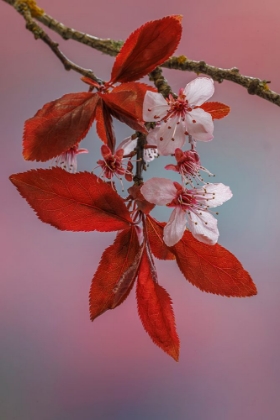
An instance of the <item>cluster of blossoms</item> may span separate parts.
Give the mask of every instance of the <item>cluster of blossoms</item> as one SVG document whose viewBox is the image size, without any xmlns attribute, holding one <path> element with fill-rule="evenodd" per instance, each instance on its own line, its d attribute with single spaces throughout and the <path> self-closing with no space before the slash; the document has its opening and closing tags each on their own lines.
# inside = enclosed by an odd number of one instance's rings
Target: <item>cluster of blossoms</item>
<svg viewBox="0 0 280 420">
<path fill-rule="evenodd" d="M 214 94 L 214 83 L 212 79 L 204 77 L 199 77 L 188 83 L 185 89 L 180 89 L 177 99 L 170 95 L 167 100 L 160 94 L 152 92 L 146 92 L 143 108 L 143 117 L 145 121 L 157 122 L 156 126 L 147 136 L 148 143 L 156 145 L 160 155 L 175 155 L 177 165 L 166 165 L 166 169 L 176 171 L 181 175 L 182 185 L 165 178 L 153 178 L 144 183 L 141 191 L 145 199 L 151 203 L 158 205 L 165 205 L 169 207 L 174 207 L 169 220 L 164 229 L 164 241 L 169 246 L 175 245 L 182 237 L 187 224 L 194 237 L 200 241 L 211 245 L 217 242 L 219 234 L 217 226 L 217 221 L 208 209 L 219 206 L 232 197 L 230 188 L 221 183 L 209 183 L 197 188 L 188 188 L 193 186 L 192 178 L 204 182 L 199 173 L 200 169 L 209 173 L 200 163 L 200 159 L 195 147 L 195 141 L 208 141 L 212 139 L 214 126 L 211 114 L 203 110 L 200 106 Z M 180 148 L 186 143 L 186 135 L 190 138 L 191 150 L 183 152 Z"/>
<path fill-rule="evenodd" d="M 146 23 L 132 33 L 124 43 L 113 64 L 110 81 L 104 82 L 94 77 L 81 79 L 90 86 L 88 92 L 69 93 L 53 101 L 47 103 L 25 122 L 23 138 L 23 155 L 26 160 L 44 162 L 52 160 L 57 167 L 46 169 L 38 169 L 11 175 L 10 180 L 35 211 L 40 220 L 62 230 L 75 232 L 82 231 L 117 232 L 114 242 L 104 251 L 91 283 L 89 300 L 90 319 L 94 320 L 107 310 L 116 308 L 127 298 L 135 282 L 138 312 L 143 326 L 154 342 L 177 361 L 179 356 L 179 343 L 171 300 L 167 291 L 159 284 L 153 257 L 166 260 L 175 260 L 185 278 L 201 290 L 225 296 L 251 296 L 257 294 L 257 290 L 248 273 L 231 253 L 217 243 L 219 234 L 216 219 L 210 211 L 231 198 L 232 194 L 228 187 L 220 183 L 205 183 L 200 171 L 213 175 L 202 166 L 195 142 L 212 140 L 214 127 L 213 120 L 222 118 L 228 114 L 230 107 L 218 102 L 205 102 L 214 94 L 214 81 L 206 77 L 198 77 L 180 90 L 178 96 L 172 93 L 166 99 L 153 87 L 137 81 L 152 72 L 172 56 L 180 40 L 182 31 L 181 16 L 174 15 Z M 86 172 L 77 172 L 77 155 L 89 152 L 79 147 L 95 120 L 97 136 L 102 140 L 101 157 L 97 162 L 100 173 Z M 181 182 L 174 182 L 169 179 L 154 177 L 142 183 L 142 173 L 148 163 L 158 156 L 175 156 L 175 161 L 164 168 L 178 173 Z M 136 133 L 117 145 L 113 124 L 113 117 L 131 128 Z M 156 205 L 173 208 L 168 223 L 160 223 L 149 214 Z M 128 190 L 129 197 L 123 199 L 115 189 L 114 178 L 135 182 Z M 137 169 L 133 175 L 133 164 Z"/>
<path fill-rule="evenodd" d="M 216 220 L 209 210 L 222 204 L 232 197 L 230 188 L 220 183 L 205 183 L 200 175 L 201 170 L 211 174 L 208 170 L 201 166 L 200 159 L 195 147 L 196 140 L 207 141 L 213 139 L 213 122 L 211 114 L 199 107 L 214 94 L 214 84 L 212 79 L 199 77 L 186 85 L 185 89 L 180 89 L 178 98 L 174 99 L 172 95 L 166 100 L 161 94 L 150 91 L 146 93 L 143 106 L 143 120 L 147 122 L 157 122 L 156 127 L 150 130 L 147 136 L 147 145 L 152 147 L 144 150 L 144 160 L 148 162 L 158 155 L 174 155 L 178 164 L 168 164 L 164 169 L 176 171 L 181 175 L 182 185 L 165 178 L 153 178 L 145 182 L 141 189 L 142 194 L 147 201 L 156 205 L 165 205 L 169 207 L 174 207 L 169 220 L 164 229 L 164 241 L 169 246 L 173 246 L 182 238 L 187 224 L 194 237 L 200 241 L 211 245 L 217 242 L 219 234 Z M 136 146 L 136 140 L 125 139 L 122 143 L 127 153 L 131 153 Z M 187 135 L 192 149 L 185 151 L 181 150 L 186 141 Z M 193 184 L 193 180 L 206 184 L 196 188 Z"/>
<path fill-rule="evenodd" d="M 214 83 L 212 79 L 205 77 L 197 77 L 180 90 L 177 99 L 170 95 L 166 100 L 161 94 L 151 91 L 146 92 L 143 105 L 143 120 L 150 123 L 155 122 L 155 127 L 150 130 L 147 136 L 145 148 L 143 152 L 143 158 L 146 163 L 150 162 L 159 155 L 175 155 L 176 164 L 169 164 L 164 168 L 179 173 L 181 177 L 181 184 L 164 178 L 153 178 L 145 182 L 141 189 L 142 194 L 147 201 L 156 205 L 174 207 L 169 220 L 164 229 L 164 241 L 169 246 L 175 245 L 182 237 L 187 225 L 195 238 L 202 242 L 212 245 L 217 242 L 219 234 L 216 220 L 209 210 L 222 204 L 233 196 L 230 188 L 221 183 L 205 183 L 199 172 L 203 171 L 212 175 L 208 170 L 201 165 L 200 158 L 196 148 L 196 141 L 209 141 L 213 139 L 214 124 L 211 114 L 203 109 L 203 104 L 214 94 Z M 131 159 L 124 167 L 123 161 L 124 157 L 130 158 L 134 155 L 138 140 L 130 136 L 121 142 L 113 154 L 108 146 L 104 145 L 100 148 L 103 159 L 97 161 L 98 165 L 102 170 L 101 177 L 112 182 L 114 176 L 120 179 L 123 175 L 128 182 L 133 180 Z M 56 159 L 55 163 L 74 173 L 77 168 L 76 156 L 81 153 L 86 153 L 86 149 L 80 149 L 76 146 Z M 191 148 L 185 151 L 181 149 L 186 144 L 186 138 Z M 193 181 L 203 184 L 195 188 Z"/>
</svg>

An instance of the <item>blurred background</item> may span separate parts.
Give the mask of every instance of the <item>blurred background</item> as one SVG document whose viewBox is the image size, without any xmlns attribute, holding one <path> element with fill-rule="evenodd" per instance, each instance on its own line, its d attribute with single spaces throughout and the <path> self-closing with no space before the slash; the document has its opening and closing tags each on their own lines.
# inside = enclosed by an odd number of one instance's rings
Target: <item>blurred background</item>
<svg viewBox="0 0 280 420">
<path fill-rule="evenodd" d="M 172 297 L 181 347 L 179 364 L 175 362 L 152 343 L 138 319 L 134 290 L 121 307 L 104 314 L 93 323 L 89 321 L 88 292 L 92 278 L 103 250 L 113 242 L 115 234 L 61 232 L 39 220 L 8 179 L 11 174 L 49 165 L 23 161 L 21 142 L 24 122 L 46 103 L 70 92 L 86 90 L 77 73 L 65 71 L 59 61 L 42 41 L 35 41 L 25 27 L 23 19 L 11 6 L 0 1 L 0 49 L 1 53 L 0 88 L 1 149 L 0 184 L 1 195 L 0 218 L 1 227 L 0 366 L 0 420 L 174 420 L 275 420 L 279 419 L 280 351 L 279 206 L 280 108 L 258 97 L 250 96 L 245 89 L 230 82 L 215 83 L 216 90 L 213 99 L 231 105 L 231 114 L 225 119 L 215 122 L 214 140 L 207 144 L 199 144 L 202 164 L 216 174 L 215 182 L 222 182 L 232 188 L 233 198 L 219 209 L 220 244 L 235 254 L 252 276 L 258 288 L 258 296 L 243 299 L 227 298 L 203 293 L 185 280 L 174 262 L 157 261 L 159 280 Z M 280 31 L 279 27 L 280 9 L 279 0 L 237 0 L 233 2 L 209 1 L 187 2 L 182 0 L 133 2 L 126 0 L 108 0 L 104 2 L 85 0 L 42 0 L 38 3 L 47 13 L 71 27 L 102 38 L 125 39 L 135 29 L 147 21 L 173 14 L 183 14 L 183 38 L 176 53 L 225 68 L 237 66 L 242 74 L 272 80 L 271 89 L 280 93 Z M 91 68 L 101 79 L 108 80 L 114 59 L 70 40 L 65 42 L 52 32 L 52 37 L 70 59 L 84 67 Z M 93 128 L 80 146 L 89 148 L 90 154 L 78 156 L 79 170 L 92 170 L 99 158 L 100 143 Z M 193 73 L 164 70 L 164 74 L 175 92 L 195 77 Z M 171 175 L 162 168 L 172 159 L 160 158 L 150 164 L 146 177 Z M 120 123 L 114 123 L 119 142 L 132 133 L 131 129 Z M 168 211 L 156 210 L 156 218 L 167 221 Z"/>
</svg>

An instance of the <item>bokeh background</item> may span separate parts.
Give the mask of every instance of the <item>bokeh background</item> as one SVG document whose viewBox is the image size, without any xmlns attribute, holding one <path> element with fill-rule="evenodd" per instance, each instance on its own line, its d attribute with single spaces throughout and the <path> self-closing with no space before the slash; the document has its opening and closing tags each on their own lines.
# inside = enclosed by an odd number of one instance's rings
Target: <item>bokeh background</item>
<svg viewBox="0 0 280 420">
<path fill-rule="evenodd" d="M 66 72 L 48 47 L 25 30 L 23 19 L 8 4 L 0 1 L 0 49 L 1 53 L 0 80 L 1 159 L 0 172 L 1 273 L 0 318 L 0 420 L 186 420 L 279 420 L 280 352 L 279 203 L 280 147 L 279 134 L 280 108 L 260 98 L 248 95 L 246 90 L 230 82 L 217 84 L 214 99 L 231 105 L 231 114 L 226 119 L 215 122 L 215 138 L 211 143 L 199 145 L 202 163 L 216 175 L 216 181 L 230 185 L 234 197 L 219 210 L 220 243 L 236 255 L 251 274 L 258 288 L 258 296 L 246 299 L 225 298 L 203 293 L 188 283 L 173 262 L 157 261 L 159 280 L 172 296 L 181 346 L 180 362 L 176 363 L 151 342 L 138 319 L 134 290 L 122 306 L 105 313 L 92 324 L 88 318 L 88 293 L 90 282 L 104 248 L 112 243 L 115 234 L 61 232 L 40 221 L 8 180 L 10 174 L 41 166 L 46 166 L 24 161 L 21 155 L 21 140 L 24 121 L 33 115 L 43 104 L 70 92 L 85 90 L 85 86 L 74 72 Z M 280 8 L 278 0 L 237 0 L 233 2 L 209 1 L 188 2 L 184 0 L 154 1 L 109 0 L 101 2 L 86 0 L 41 0 L 39 4 L 48 13 L 68 25 L 97 36 L 123 40 L 136 28 L 147 21 L 171 14 L 182 14 L 184 29 L 182 40 L 177 52 L 225 68 L 238 67 L 243 74 L 271 80 L 271 89 L 280 92 Z M 96 74 L 105 80 L 109 78 L 113 59 L 72 41 L 62 41 L 57 34 L 51 34 L 68 57 L 83 66 L 94 70 Z M 78 157 L 79 170 L 92 170 L 99 156 L 100 143 L 93 128 L 81 145 L 91 152 Z M 195 74 L 164 70 L 165 75 L 175 91 L 194 78 Z M 166 163 L 162 157 L 151 164 L 147 176 L 167 176 L 163 168 Z M 115 126 L 119 141 L 131 133 L 131 129 L 117 122 Z M 156 211 L 157 218 L 166 221 L 167 211 Z"/>
</svg>

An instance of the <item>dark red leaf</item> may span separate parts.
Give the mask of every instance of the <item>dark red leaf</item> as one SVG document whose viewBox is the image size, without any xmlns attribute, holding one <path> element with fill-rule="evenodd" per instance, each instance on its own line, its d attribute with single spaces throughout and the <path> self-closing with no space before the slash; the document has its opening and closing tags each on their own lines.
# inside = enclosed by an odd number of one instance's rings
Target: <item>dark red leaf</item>
<svg viewBox="0 0 280 420">
<path fill-rule="evenodd" d="M 136 254 L 132 264 L 122 274 L 114 289 L 114 295 L 115 293 L 114 299 L 112 304 L 112 308 L 116 307 L 124 301 L 128 294 L 131 290 L 138 273 L 139 266 L 141 261 L 144 247 L 144 242 L 141 247 L 140 246 L 137 254 Z"/>
<path fill-rule="evenodd" d="M 129 193 L 131 198 L 135 200 L 138 208 L 140 210 L 144 213 L 147 214 L 155 207 L 155 204 L 153 204 L 145 200 L 145 199 L 141 192 L 141 188 L 143 184 L 139 185 L 134 184 L 133 186 L 128 189 L 128 193 Z"/>
<path fill-rule="evenodd" d="M 143 118 L 143 103 L 145 94 L 148 90 L 155 91 L 155 89 L 148 86 L 144 84 L 136 83 L 125 83 L 127 84 L 122 84 L 113 89 L 110 93 L 104 94 L 100 94 L 100 96 L 104 101 L 109 108 L 111 113 L 114 117 L 130 126 L 133 129 L 147 134 L 147 131 L 143 123 L 142 124 Z"/>
<path fill-rule="evenodd" d="M 81 80 L 85 83 L 93 87 L 94 88 L 98 89 L 100 88 L 100 84 L 95 81 L 94 82 L 91 78 L 84 76 L 80 78 L 82 79 Z"/>
<path fill-rule="evenodd" d="M 138 266 L 137 257 L 140 248 L 135 228 L 133 227 L 120 232 L 117 236 L 113 244 L 104 251 L 97 270 L 93 278 L 90 290 L 89 300 L 90 306 L 90 318 L 93 320 L 107 310 L 114 308 L 123 302 L 129 293 L 132 287 L 137 274 L 137 270 Z M 122 289 L 122 294 L 116 297 L 118 286 L 122 281 L 125 275 L 126 290 Z"/>
<path fill-rule="evenodd" d="M 95 115 L 95 110 L 99 97 L 97 94 L 84 92 L 80 93 L 75 93 L 67 94 L 60 98 L 44 105 L 44 107 L 37 112 L 33 118 L 28 119 L 25 123 L 23 142 L 23 155 L 26 160 L 46 161 L 55 157 L 61 154 L 74 146 L 84 138 L 88 132 L 93 122 Z"/>
<path fill-rule="evenodd" d="M 113 127 L 113 123 L 112 118 L 110 114 L 110 112 L 107 106 L 102 99 L 99 103 L 97 106 L 96 111 L 96 127 L 97 133 L 101 140 L 109 147 L 112 152 L 114 152 L 115 145 L 116 141 Z"/>
<path fill-rule="evenodd" d="M 116 87 L 108 94 L 104 95 L 105 99 L 110 106 L 112 108 L 119 112 L 139 121 L 143 122 L 143 104 L 145 95 L 147 91 L 157 92 L 157 89 L 151 86 L 147 85 L 143 83 L 133 82 L 128 83 L 123 83 Z"/>
<path fill-rule="evenodd" d="M 181 241 L 174 246 L 170 248 L 176 257 L 177 263 L 181 271 L 187 280 L 203 291 L 230 297 L 245 297 L 252 296 L 257 294 L 257 289 L 248 272 L 244 270 L 241 264 L 233 254 L 218 244 L 214 245 L 207 245 L 195 239 L 189 231 L 185 231 L 184 235 Z"/>
<path fill-rule="evenodd" d="M 152 218 L 151 216 L 147 215 L 146 220 L 146 224 L 148 237 L 152 253 L 156 258 L 164 260 L 173 260 L 177 258 L 175 256 L 166 245 L 163 240 L 163 229 L 166 223 L 160 222 Z"/>
<path fill-rule="evenodd" d="M 157 283 L 157 276 L 155 267 L 151 257 L 148 256 L 146 248 L 143 255 L 139 271 L 137 287 L 137 300 L 139 316 L 145 329 L 155 344 L 159 346 L 163 350 L 177 361 L 179 357 L 179 339 L 176 331 L 175 322 L 171 299 L 169 295 L 164 288 Z"/>
<path fill-rule="evenodd" d="M 92 173 L 85 172 L 73 174 L 67 172 L 60 168 L 53 168 L 51 169 L 39 169 L 13 175 L 10 176 L 10 180 L 17 188 L 20 193 L 35 211 L 39 219 L 61 230 L 78 231 L 91 231 L 96 230 L 104 232 L 114 231 L 126 228 L 133 222 L 122 198 L 106 183 Z"/>
<path fill-rule="evenodd" d="M 165 61 L 173 54 L 177 47 L 180 40 L 182 31 L 181 20 L 182 16 L 168 16 L 161 19 L 148 22 L 136 30 L 128 37 L 116 58 L 111 75 L 111 82 L 129 82 L 137 80 L 150 72 L 157 66 L 161 64 Z"/>
<path fill-rule="evenodd" d="M 211 114 L 212 118 L 215 119 L 219 119 L 223 118 L 228 115 L 230 111 L 230 107 L 224 104 L 217 102 L 206 102 L 199 107 L 203 109 L 203 110 Z"/>
</svg>

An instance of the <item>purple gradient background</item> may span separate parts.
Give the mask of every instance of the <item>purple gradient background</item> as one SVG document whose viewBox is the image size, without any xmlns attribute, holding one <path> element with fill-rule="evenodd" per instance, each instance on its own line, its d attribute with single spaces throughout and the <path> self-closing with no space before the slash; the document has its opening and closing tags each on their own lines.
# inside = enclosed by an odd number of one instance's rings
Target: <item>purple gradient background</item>
<svg viewBox="0 0 280 420">
<path fill-rule="evenodd" d="M 173 262 L 157 262 L 160 283 L 167 289 L 173 299 L 178 331 L 181 341 L 180 362 L 176 363 L 153 344 L 143 329 L 138 318 L 134 293 L 116 310 L 105 313 L 92 324 L 88 314 L 88 292 L 91 280 L 102 252 L 113 240 L 114 234 L 61 232 L 39 221 L 8 179 L 10 174 L 41 166 L 22 160 L 21 143 L 23 123 L 45 103 L 68 92 L 84 90 L 84 86 L 75 72 L 66 73 L 51 51 L 40 41 L 35 42 L 30 33 L 25 30 L 23 20 L 9 5 L 0 1 L 0 25 L 1 74 L 0 84 L 1 152 L 0 180 L 1 196 L 1 230 L 0 405 L 0 420 L 143 420 L 202 420 L 279 420 L 280 351 L 279 210 L 279 108 L 257 97 L 251 96 L 242 88 L 229 82 L 217 84 L 214 99 L 230 105 L 232 110 L 228 118 L 215 123 L 215 137 L 212 143 L 199 145 L 203 164 L 216 174 L 216 180 L 231 186 L 234 197 L 221 208 L 219 218 L 220 242 L 240 259 L 257 284 L 259 295 L 249 299 L 230 299 L 202 293 L 185 280 Z M 234 2 L 209 1 L 189 2 L 181 0 L 132 2 L 127 0 L 99 2 L 84 0 L 41 0 L 40 5 L 50 14 L 68 25 L 97 36 L 123 39 L 144 22 L 170 14 L 184 14 L 184 32 L 178 53 L 222 67 L 239 66 L 241 73 L 272 80 L 271 89 L 280 92 L 280 11 L 279 0 L 238 0 Z M 77 63 L 92 69 L 105 80 L 109 77 L 113 59 L 72 41 L 64 41 L 54 34 L 64 52 Z M 93 128 L 82 145 L 90 149 L 90 154 L 79 157 L 79 168 L 91 170 L 98 158 L 99 143 Z M 175 91 L 194 78 L 194 74 L 165 70 L 165 74 Z M 164 176 L 164 159 L 159 159 L 150 166 L 150 175 Z M 132 133 L 130 129 L 121 124 L 115 124 L 119 140 Z M 167 212 L 159 211 L 158 217 L 166 220 Z"/>
</svg>

